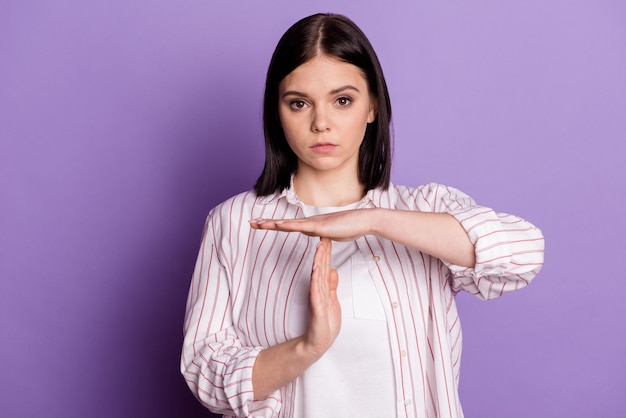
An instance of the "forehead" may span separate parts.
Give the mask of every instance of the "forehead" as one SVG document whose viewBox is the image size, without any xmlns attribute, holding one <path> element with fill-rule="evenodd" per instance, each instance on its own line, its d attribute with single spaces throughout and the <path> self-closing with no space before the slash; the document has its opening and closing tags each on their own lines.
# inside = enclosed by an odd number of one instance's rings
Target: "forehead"
<svg viewBox="0 0 626 418">
<path fill-rule="evenodd" d="M 351 85 L 358 88 L 367 90 L 367 81 L 363 72 L 359 67 L 327 55 L 318 55 L 297 67 L 282 80 L 279 87 L 280 91 L 295 89 L 299 91 L 324 90 L 329 91 L 345 85 Z"/>
</svg>

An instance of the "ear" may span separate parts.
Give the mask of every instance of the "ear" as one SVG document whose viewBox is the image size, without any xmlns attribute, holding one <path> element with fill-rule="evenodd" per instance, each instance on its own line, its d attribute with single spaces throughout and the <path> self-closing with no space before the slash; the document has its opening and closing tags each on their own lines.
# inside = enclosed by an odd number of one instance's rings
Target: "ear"
<svg viewBox="0 0 626 418">
<path fill-rule="evenodd" d="M 371 100 L 367 121 L 367 123 L 371 123 L 375 121 L 377 114 L 378 106 L 378 102 L 376 98 L 372 98 L 369 100 Z"/>
</svg>

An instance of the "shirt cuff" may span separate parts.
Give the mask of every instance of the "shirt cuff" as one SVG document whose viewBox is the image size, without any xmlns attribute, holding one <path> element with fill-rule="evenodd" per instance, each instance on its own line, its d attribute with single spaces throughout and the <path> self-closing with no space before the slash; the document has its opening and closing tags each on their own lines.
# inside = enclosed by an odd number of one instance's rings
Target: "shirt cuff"
<svg viewBox="0 0 626 418">
<path fill-rule="evenodd" d="M 464 229 L 474 247 L 476 261 L 473 270 L 476 275 L 498 275 L 506 273 L 512 257 L 513 252 L 509 236 L 507 232 L 500 222 L 500 218 L 492 209 L 479 206 L 472 206 L 448 212 L 450 215 L 454 216 Z M 447 266 L 454 272 L 468 271 L 466 267 L 451 265 Z"/>
</svg>

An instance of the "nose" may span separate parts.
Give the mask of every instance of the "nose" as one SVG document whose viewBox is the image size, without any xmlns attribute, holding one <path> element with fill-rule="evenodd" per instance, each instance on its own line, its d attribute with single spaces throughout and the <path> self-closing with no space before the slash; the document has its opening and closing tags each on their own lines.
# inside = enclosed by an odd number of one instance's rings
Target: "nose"
<svg viewBox="0 0 626 418">
<path fill-rule="evenodd" d="M 325 110 L 324 109 L 316 108 L 313 113 L 313 118 L 311 124 L 311 130 L 314 132 L 321 132 L 326 131 L 330 129 L 330 122 Z"/>
</svg>

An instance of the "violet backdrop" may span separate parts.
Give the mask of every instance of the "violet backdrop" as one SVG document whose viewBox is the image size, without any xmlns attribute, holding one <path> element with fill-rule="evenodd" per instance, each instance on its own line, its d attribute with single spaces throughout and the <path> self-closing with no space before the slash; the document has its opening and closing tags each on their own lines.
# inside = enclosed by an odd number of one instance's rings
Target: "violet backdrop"
<svg viewBox="0 0 626 418">
<path fill-rule="evenodd" d="M 545 268 L 530 287 L 487 303 L 464 294 L 457 296 L 465 337 L 460 390 L 467 418 L 626 417 L 626 352 L 623 295 L 626 285 L 620 266 L 624 259 L 626 184 L 626 3 L 619 0 L 431 1 L 171 1 L 3 0 L 0 11 L 0 417 L 210 417 L 189 392 L 178 371 L 184 305 L 205 215 L 215 204 L 252 186 L 263 165 L 261 103 L 266 66 L 279 36 L 295 20 L 321 10 L 347 14 L 366 32 L 382 60 L 394 108 L 395 156 L 393 182 L 415 186 L 434 181 L 461 188 L 484 205 L 527 218 L 543 230 L 547 244 Z"/>
</svg>

